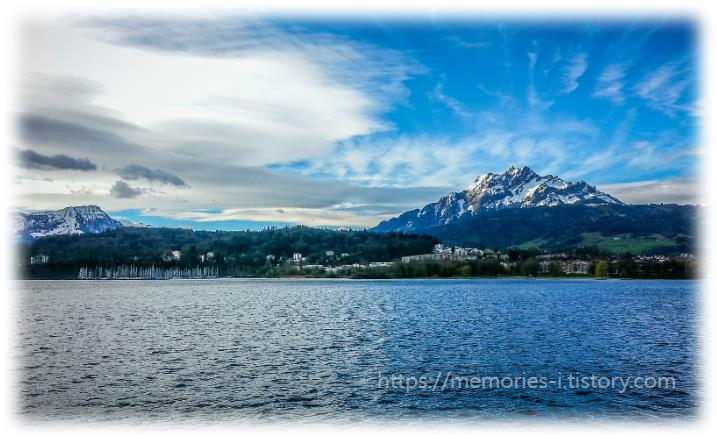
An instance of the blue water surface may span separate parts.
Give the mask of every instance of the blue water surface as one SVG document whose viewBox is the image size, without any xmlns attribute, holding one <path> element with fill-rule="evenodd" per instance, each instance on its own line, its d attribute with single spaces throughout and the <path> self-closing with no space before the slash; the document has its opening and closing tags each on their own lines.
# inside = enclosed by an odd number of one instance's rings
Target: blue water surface
<svg viewBox="0 0 717 438">
<path fill-rule="evenodd" d="M 29 281 L 18 283 L 19 305 L 18 343 L 19 412 L 34 420 L 158 422 L 372 422 L 532 420 L 692 419 L 699 408 L 699 281 L 546 280 L 227 280 L 127 281 Z M 674 388 L 568 387 L 568 377 L 594 377 L 674 378 Z M 544 387 L 478 387 L 451 381 L 455 377 L 542 378 L 554 382 Z M 409 378 L 424 379 L 425 387 L 406 388 Z M 378 377 L 394 377 L 393 383 Z"/>
</svg>

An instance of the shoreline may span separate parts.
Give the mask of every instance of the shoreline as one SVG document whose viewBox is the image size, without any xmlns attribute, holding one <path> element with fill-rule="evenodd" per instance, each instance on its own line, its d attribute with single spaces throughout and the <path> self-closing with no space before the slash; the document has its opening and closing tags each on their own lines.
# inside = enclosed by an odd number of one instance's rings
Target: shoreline
<svg viewBox="0 0 717 438">
<path fill-rule="evenodd" d="M 491 276 L 469 277 L 418 277 L 396 278 L 362 278 L 340 277 L 313 277 L 292 276 L 288 277 L 226 277 L 204 278 L 110 278 L 84 279 L 47 279 L 15 278 L 14 281 L 80 281 L 85 282 L 104 281 L 148 281 L 152 282 L 169 281 L 206 281 L 229 280 L 277 280 L 290 281 L 313 280 L 348 281 L 392 281 L 415 280 L 519 280 L 531 280 L 535 281 L 556 280 L 588 280 L 599 281 L 620 280 L 629 281 L 652 280 L 683 281 L 695 281 L 704 280 L 704 278 L 647 278 L 625 277 L 606 277 L 586 276 L 566 277 L 568 276 L 545 277 L 513 276 Z"/>
</svg>

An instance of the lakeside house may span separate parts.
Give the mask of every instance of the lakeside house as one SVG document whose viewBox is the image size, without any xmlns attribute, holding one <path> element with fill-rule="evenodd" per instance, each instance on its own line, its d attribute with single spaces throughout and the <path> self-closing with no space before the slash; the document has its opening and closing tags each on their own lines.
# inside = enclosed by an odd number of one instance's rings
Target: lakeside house
<svg viewBox="0 0 717 438">
<path fill-rule="evenodd" d="M 401 263 L 410 263 L 416 261 L 437 261 L 452 260 L 459 261 L 480 260 L 498 260 L 505 270 L 512 270 L 515 263 L 511 262 L 508 254 L 486 248 L 484 249 L 436 244 L 432 253 L 407 256 L 401 258 Z M 590 274 L 593 262 L 588 260 L 574 259 L 568 259 L 568 255 L 564 252 L 558 253 L 539 254 L 535 257 L 538 261 L 538 271 L 541 275 L 553 272 L 556 268 L 560 273 L 569 274 L 586 275 Z M 649 256 L 642 259 L 654 261 L 668 260 L 664 256 Z"/>
<path fill-rule="evenodd" d="M 33 265 L 41 264 L 45 264 L 49 262 L 49 256 L 41 254 L 38 255 L 30 257 L 30 264 Z"/>
<path fill-rule="evenodd" d="M 563 273 L 568 274 L 576 274 L 585 275 L 589 274 L 592 266 L 592 262 L 584 260 L 569 260 L 561 263 Z"/>
<path fill-rule="evenodd" d="M 568 258 L 567 254 L 563 252 L 564 253 L 557 253 L 541 254 L 536 256 L 537 261 L 538 260 L 563 260 Z"/>
<path fill-rule="evenodd" d="M 414 261 L 429 260 L 437 261 L 444 260 L 467 260 L 476 259 L 476 256 L 469 256 L 457 255 L 449 253 L 431 253 L 429 254 L 423 254 L 408 256 L 403 256 L 401 259 L 402 263 L 409 263 Z"/>
<path fill-rule="evenodd" d="M 390 267 L 395 264 L 393 263 L 395 262 L 370 262 L 367 267 L 370 268 L 385 268 Z"/>
<path fill-rule="evenodd" d="M 392 266 L 396 263 L 389 261 L 380 261 L 378 262 L 370 262 L 367 264 L 361 264 L 357 263 L 351 264 L 346 264 L 338 266 L 327 266 L 320 264 L 307 264 L 300 267 L 301 270 L 318 270 L 336 274 L 353 269 L 380 268 L 387 268 Z"/>
<path fill-rule="evenodd" d="M 447 260 L 474 260 L 489 254 L 494 255 L 493 251 L 467 247 L 453 246 L 448 246 L 441 244 L 436 244 L 433 249 L 433 253 L 407 256 L 401 258 L 401 263 L 409 263 L 413 261 L 430 260 L 434 261 Z"/>
<path fill-rule="evenodd" d="M 181 251 L 177 250 L 173 250 L 171 251 L 166 251 L 163 255 L 162 259 L 166 262 L 179 261 L 181 258 Z"/>
</svg>

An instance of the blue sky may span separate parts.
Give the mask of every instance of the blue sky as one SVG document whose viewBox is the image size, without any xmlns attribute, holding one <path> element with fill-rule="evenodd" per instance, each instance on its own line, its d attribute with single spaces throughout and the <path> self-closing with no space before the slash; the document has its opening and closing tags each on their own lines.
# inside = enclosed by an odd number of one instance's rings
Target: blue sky
<svg viewBox="0 0 717 438">
<path fill-rule="evenodd" d="M 539 173 L 588 182 L 628 202 L 696 202 L 696 164 L 701 158 L 697 31 L 692 23 L 677 21 L 567 21 L 545 22 L 485 20 L 273 19 L 251 17 L 153 18 L 106 17 L 30 22 L 21 37 L 27 54 L 21 69 L 23 102 L 20 120 L 23 150 L 35 151 L 34 162 L 20 162 L 21 209 L 38 209 L 93 203 L 132 221 L 210 229 L 238 229 L 297 223 L 319 226 L 364 226 L 435 200 L 442 194 L 464 188 L 479 174 L 503 171 L 511 165 L 528 165 Z"/>
<path fill-rule="evenodd" d="M 646 179 L 673 177 L 691 173 L 694 160 L 689 154 L 696 146 L 696 55 L 694 30 L 686 23 L 565 23 L 543 24 L 519 23 L 450 23 L 419 22 L 340 24 L 313 24 L 306 27 L 314 32 L 326 32 L 398 51 L 424 68 L 404 83 L 410 94 L 384 115 L 384 120 L 396 129 L 339 143 L 339 150 L 365 149 L 366 143 L 394 143 L 406 138 L 430 149 L 432 142 L 443 139 L 450 144 L 481 141 L 485 137 L 509 132 L 526 133 L 512 144 L 495 171 L 517 159 L 537 169 L 585 179 L 598 184 L 640 181 Z M 283 169 L 293 169 L 315 176 L 332 177 L 331 164 L 317 169 L 316 162 L 305 161 L 274 166 Z M 460 155 L 468 172 L 473 165 L 479 171 L 491 170 L 491 162 L 485 163 L 485 150 Z M 407 184 L 416 176 L 411 165 L 382 176 L 385 184 Z M 547 154 L 539 145 L 542 141 L 551 142 L 559 148 L 558 157 Z M 600 162 L 588 161 L 603 151 L 612 153 Z M 366 171 L 373 176 L 381 169 L 378 162 Z M 527 152 L 520 148 L 519 141 L 528 141 Z M 664 157 L 672 155 L 669 166 L 664 166 Z M 360 179 L 364 174 L 351 174 Z"/>
</svg>

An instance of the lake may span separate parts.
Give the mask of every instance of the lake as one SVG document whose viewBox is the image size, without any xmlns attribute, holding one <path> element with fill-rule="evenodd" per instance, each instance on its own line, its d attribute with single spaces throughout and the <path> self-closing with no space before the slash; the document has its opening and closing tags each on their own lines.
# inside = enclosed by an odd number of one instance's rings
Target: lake
<svg viewBox="0 0 717 438">
<path fill-rule="evenodd" d="M 228 279 L 224 280 L 119 281 L 18 281 L 17 367 L 19 391 L 18 408 L 22 416 L 34 421 L 205 422 L 237 421 L 245 423 L 286 422 L 427 421 L 435 422 L 556 419 L 615 420 L 694 419 L 699 406 L 699 311 L 700 281 L 540 280 L 506 279 L 448 280 L 312 280 Z M 591 379 L 589 388 L 580 378 Z"/>
</svg>

